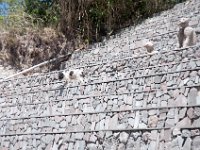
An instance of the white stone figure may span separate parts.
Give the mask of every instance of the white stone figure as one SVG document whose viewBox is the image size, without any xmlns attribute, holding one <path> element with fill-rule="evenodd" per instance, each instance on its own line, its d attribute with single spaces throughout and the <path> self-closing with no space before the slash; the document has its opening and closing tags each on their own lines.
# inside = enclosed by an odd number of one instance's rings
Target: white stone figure
<svg viewBox="0 0 200 150">
<path fill-rule="evenodd" d="M 73 81 L 78 81 L 82 83 L 83 83 L 84 74 L 83 73 L 83 69 L 72 69 L 70 70 L 69 70 L 65 72 L 59 72 L 58 79 L 59 77 L 59 81 L 60 80 L 64 79 L 66 82 Z"/>
<path fill-rule="evenodd" d="M 154 50 L 154 46 L 153 42 L 149 41 L 145 43 L 144 46 L 146 49 L 148 53 L 156 53 L 159 52 Z"/>
<path fill-rule="evenodd" d="M 183 48 L 186 47 L 190 46 L 195 45 L 197 41 L 197 37 L 195 32 L 193 28 L 191 27 L 186 27 L 184 31 L 185 39 L 183 43 Z"/>
<path fill-rule="evenodd" d="M 179 48 L 184 47 L 195 45 L 197 41 L 197 39 L 195 31 L 192 27 L 189 26 L 189 18 L 181 18 L 178 24 L 179 28 L 178 34 L 176 35 L 178 36 Z"/>
<path fill-rule="evenodd" d="M 185 28 L 189 26 L 189 19 L 187 18 L 181 18 L 178 23 L 179 29 L 179 30 L 177 35 L 179 44 L 179 48 L 183 47 L 183 43 L 185 39 L 184 32 Z"/>
</svg>

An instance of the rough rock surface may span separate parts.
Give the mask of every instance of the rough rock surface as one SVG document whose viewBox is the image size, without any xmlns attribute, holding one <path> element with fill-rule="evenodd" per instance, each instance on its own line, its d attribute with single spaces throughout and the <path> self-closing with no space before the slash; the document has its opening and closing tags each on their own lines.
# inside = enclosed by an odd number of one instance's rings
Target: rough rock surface
<svg viewBox="0 0 200 150">
<path fill-rule="evenodd" d="M 181 49 L 177 49 L 176 41 L 177 22 L 181 16 L 190 17 L 190 22 L 195 29 L 200 25 L 200 4 L 198 0 L 193 0 L 186 3 L 178 4 L 174 8 L 148 20 L 137 26 L 125 29 L 120 33 L 101 43 L 94 45 L 90 50 L 75 53 L 70 61 L 66 65 L 66 69 L 70 67 L 83 68 L 86 73 L 84 83 L 74 82 L 70 82 L 63 86 L 64 82 L 58 81 L 58 72 L 53 72 L 42 75 L 15 79 L 2 82 L 0 86 L 0 150 L 16 150 L 20 149 L 25 150 L 55 149 L 82 150 L 86 149 L 93 150 L 133 150 L 162 150 L 166 149 L 179 150 L 198 150 L 200 141 L 200 109 L 199 105 L 200 63 L 200 50 L 199 45 Z M 141 45 L 145 40 L 149 40 L 153 41 L 158 52 L 153 54 L 147 54 Z"/>
</svg>

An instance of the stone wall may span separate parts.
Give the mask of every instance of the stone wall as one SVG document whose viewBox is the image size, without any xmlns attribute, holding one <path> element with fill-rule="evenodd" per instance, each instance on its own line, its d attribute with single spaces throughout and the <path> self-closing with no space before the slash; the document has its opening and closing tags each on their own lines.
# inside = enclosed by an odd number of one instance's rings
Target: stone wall
<svg viewBox="0 0 200 150">
<path fill-rule="evenodd" d="M 95 85 L 96 82 L 100 84 L 103 82 L 118 82 L 118 80 L 125 80 L 124 82 L 130 78 L 136 79 L 141 78 L 145 78 L 150 79 L 148 78 L 158 76 L 169 74 L 168 76 L 173 76 L 173 74 L 182 73 L 189 71 L 193 71 L 197 70 L 200 66 L 199 58 L 200 52 L 199 45 L 193 47 L 177 50 L 167 51 L 155 54 L 155 55 L 148 54 L 146 55 L 142 55 L 139 57 L 128 57 L 124 59 L 115 59 L 108 61 L 101 62 L 97 62 L 92 65 L 78 66 L 78 68 L 83 68 L 87 74 L 86 73 L 85 83 L 79 88 L 88 86 Z M 30 78 L 22 78 L 17 80 L 13 80 L 5 81 L 4 84 L 1 84 L 1 97 L 8 96 L 15 94 L 19 95 L 32 92 L 43 92 L 41 91 L 48 92 L 45 90 L 55 89 L 59 90 L 60 86 L 64 84 L 64 82 L 60 82 L 57 78 L 57 73 L 56 73 L 45 76 L 34 76 Z M 77 87 L 80 85 L 76 83 L 70 83 L 64 87 L 68 89 L 70 88 Z"/>
<path fill-rule="evenodd" d="M 146 20 L 137 26 L 124 29 L 119 33 L 85 51 L 75 53 L 72 58 L 66 65 L 66 69 L 73 67 L 76 68 L 83 68 L 86 74 L 83 84 L 75 82 L 71 82 L 64 86 L 64 82 L 58 80 L 58 72 L 53 72 L 46 74 L 8 80 L 0 83 L 0 150 L 67 150 L 157 150 L 199 150 L 200 136 L 200 50 L 200 44 L 187 48 L 177 49 L 177 41 L 176 36 L 177 28 L 176 24 L 178 19 L 183 16 L 190 17 L 192 26 L 198 29 L 200 25 L 200 2 L 196 0 L 189 2 L 176 5 L 173 9 L 166 11 L 155 17 Z M 155 54 L 146 54 L 144 48 L 140 46 L 146 39 L 150 39 L 155 43 L 155 47 L 159 52 Z"/>
</svg>

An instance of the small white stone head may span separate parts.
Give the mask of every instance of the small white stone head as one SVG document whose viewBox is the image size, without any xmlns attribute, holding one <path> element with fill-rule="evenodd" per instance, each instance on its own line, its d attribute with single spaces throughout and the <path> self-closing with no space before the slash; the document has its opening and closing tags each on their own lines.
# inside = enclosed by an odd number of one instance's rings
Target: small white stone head
<svg viewBox="0 0 200 150">
<path fill-rule="evenodd" d="M 150 42 L 146 42 L 144 45 L 144 46 L 147 50 L 148 53 L 150 53 L 154 51 L 154 46 L 153 42 L 149 41 Z"/>
<path fill-rule="evenodd" d="M 181 18 L 178 23 L 179 26 L 184 28 L 188 26 L 189 26 L 189 20 L 190 22 L 189 18 Z"/>
</svg>

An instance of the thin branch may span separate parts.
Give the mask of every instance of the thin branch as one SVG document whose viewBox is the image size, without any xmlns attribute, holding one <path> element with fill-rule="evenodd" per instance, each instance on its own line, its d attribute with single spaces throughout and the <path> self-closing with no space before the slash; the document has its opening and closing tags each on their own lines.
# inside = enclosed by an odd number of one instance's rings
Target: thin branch
<svg viewBox="0 0 200 150">
<path fill-rule="evenodd" d="M 81 49 L 76 49 L 78 50 L 74 50 L 71 54 L 64 55 L 57 58 L 52 58 L 54 59 L 48 60 L 46 61 L 36 65 L 20 72 L 15 74 L 3 79 L 3 80 L 0 81 L 1 82 L 2 82 L 9 79 L 20 75 L 31 71 L 36 68 L 43 66 L 44 66 L 51 63 L 58 62 L 60 63 L 66 61 L 70 59 L 74 51 L 77 51 Z"/>
</svg>

